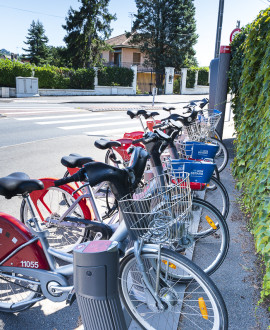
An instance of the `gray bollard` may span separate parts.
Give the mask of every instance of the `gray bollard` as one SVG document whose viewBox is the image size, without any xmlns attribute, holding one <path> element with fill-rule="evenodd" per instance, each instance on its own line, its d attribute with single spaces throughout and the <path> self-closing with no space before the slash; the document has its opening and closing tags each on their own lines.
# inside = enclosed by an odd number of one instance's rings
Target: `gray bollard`
<svg viewBox="0 0 270 330">
<path fill-rule="evenodd" d="M 119 262 L 118 247 L 118 243 L 116 242 L 102 240 L 98 241 L 85 242 L 79 245 L 74 249 L 74 286 L 80 313 L 85 330 L 126 330 L 127 328 L 119 296 L 118 289 Z"/>
<path fill-rule="evenodd" d="M 222 137 L 223 133 L 223 130 L 225 114 L 227 98 L 228 84 L 228 72 L 230 64 L 231 53 L 231 49 L 230 46 L 221 46 L 220 49 L 219 65 L 218 69 L 217 86 L 216 92 L 214 109 L 216 109 L 222 112 L 220 121 L 219 122 L 217 128 L 216 128 L 221 137 Z"/>
</svg>

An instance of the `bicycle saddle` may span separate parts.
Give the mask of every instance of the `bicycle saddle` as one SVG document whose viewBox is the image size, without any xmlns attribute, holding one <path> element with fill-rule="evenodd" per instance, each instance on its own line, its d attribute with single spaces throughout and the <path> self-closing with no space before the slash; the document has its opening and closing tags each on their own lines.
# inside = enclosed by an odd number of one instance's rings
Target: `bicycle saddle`
<svg viewBox="0 0 270 330">
<path fill-rule="evenodd" d="M 163 107 L 163 110 L 168 111 L 168 112 L 172 110 L 175 110 L 177 108 L 173 107 Z"/>
<path fill-rule="evenodd" d="M 26 174 L 22 172 L 15 172 L 5 177 L 0 178 L 0 195 L 4 196 L 5 198 L 9 199 L 17 195 L 22 195 L 26 193 L 30 193 L 33 191 L 37 190 L 41 190 L 45 187 L 44 186 L 42 182 L 43 181 L 32 179 Z"/>
<path fill-rule="evenodd" d="M 141 115 L 145 116 L 143 117 L 148 116 L 147 111 L 142 109 L 140 110 L 139 110 L 136 112 L 129 110 L 127 111 L 127 115 L 129 115 L 131 119 L 133 119 L 138 116 Z"/>
<path fill-rule="evenodd" d="M 97 139 L 94 143 L 95 147 L 97 147 L 99 149 L 103 150 L 108 149 L 114 147 L 119 147 L 121 146 L 121 142 L 117 141 L 113 141 L 102 139 L 98 140 Z"/>
<path fill-rule="evenodd" d="M 153 117 L 159 115 L 159 113 L 157 112 L 151 112 L 150 115 L 150 117 Z"/>
<path fill-rule="evenodd" d="M 75 154 L 75 153 L 73 154 L 68 155 L 70 156 L 66 156 L 62 157 L 61 162 L 62 165 L 66 167 L 73 168 L 77 168 L 75 167 L 81 168 L 87 163 L 92 162 L 95 160 L 91 157 L 84 157 L 79 154 Z"/>
</svg>

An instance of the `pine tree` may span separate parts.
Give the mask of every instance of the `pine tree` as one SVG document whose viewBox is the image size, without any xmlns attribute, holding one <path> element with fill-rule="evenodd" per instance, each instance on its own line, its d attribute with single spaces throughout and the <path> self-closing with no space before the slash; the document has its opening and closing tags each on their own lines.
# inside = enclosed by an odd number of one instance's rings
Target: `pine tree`
<svg viewBox="0 0 270 330">
<path fill-rule="evenodd" d="M 29 47 L 28 49 L 22 49 L 28 53 L 29 54 L 27 54 L 23 56 L 31 60 L 30 61 L 30 62 L 38 65 L 45 63 L 48 59 L 49 55 L 48 45 L 47 47 L 48 40 L 47 36 L 45 34 L 45 30 L 42 23 L 38 20 L 36 22 L 33 20 L 28 31 L 28 36 L 26 37 L 27 41 L 23 43 L 30 46 Z"/>
<path fill-rule="evenodd" d="M 108 39 L 112 31 L 110 27 L 111 21 L 116 19 L 115 15 L 111 15 L 108 11 L 108 6 L 109 0 L 79 0 L 82 4 L 78 11 L 71 8 L 69 10 L 66 19 L 66 24 L 62 27 L 68 32 L 64 39 L 67 46 L 67 53 L 70 58 L 74 68 L 95 66 L 101 64 L 101 54 L 102 50 L 106 49 L 106 45 L 105 40 Z"/>
<path fill-rule="evenodd" d="M 134 34 L 131 43 L 139 45 L 141 52 L 146 53 L 146 65 L 153 67 L 156 72 L 156 86 L 161 89 L 165 67 L 174 67 L 179 70 L 189 59 L 194 59 L 195 52 L 193 47 L 197 39 L 195 17 L 195 8 L 192 0 L 135 0 L 138 10 L 133 27 Z"/>
</svg>

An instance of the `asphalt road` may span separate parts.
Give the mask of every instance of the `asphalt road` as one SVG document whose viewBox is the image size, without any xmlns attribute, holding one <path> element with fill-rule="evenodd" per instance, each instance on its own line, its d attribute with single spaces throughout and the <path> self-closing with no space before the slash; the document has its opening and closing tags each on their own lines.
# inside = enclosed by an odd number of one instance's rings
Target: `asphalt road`
<svg viewBox="0 0 270 330">
<path fill-rule="evenodd" d="M 98 160 L 104 160 L 104 153 L 93 146 L 95 139 L 101 136 L 120 136 L 124 131 L 140 129 L 140 125 L 126 118 L 124 109 L 140 107 L 142 105 L 133 103 L 127 104 L 120 103 L 108 104 L 62 103 L 41 102 L 37 103 L 18 102 L 0 103 L 0 177 L 4 176 L 16 171 L 22 171 L 28 173 L 32 178 L 49 177 L 61 177 L 65 170 L 60 163 L 61 156 L 74 152 L 91 156 Z M 270 323 L 269 314 L 264 306 L 260 306 L 255 313 L 256 304 L 259 299 L 260 276 L 261 272 L 254 249 L 254 244 L 252 237 L 246 229 L 247 221 L 241 212 L 236 202 L 238 194 L 234 189 L 234 182 L 228 166 L 222 174 L 222 179 L 230 195 L 231 201 L 231 209 L 228 219 L 231 236 L 231 243 L 228 255 L 223 264 L 212 277 L 219 288 L 225 300 L 229 313 L 230 329 L 239 330 L 254 329 L 261 330 L 266 329 Z M 0 313 L 0 329 L 11 330 L 23 329 L 70 330 L 77 328 L 79 313 L 76 302 L 72 307 L 66 307 L 65 303 L 54 303 L 46 300 L 37 304 L 28 311 L 17 314 L 8 314 Z M 19 218 L 19 207 L 21 200 L 17 198 L 6 200 L 0 196 L 0 210 Z M 225 137 L 230 137 L 232 132 L 232 123 L 226 123 Z M 104 107 L 118 109 L 123 111 L 101 111 Z M 230 157 L 232 153 L 231 139 L 224 140 L 231 149 Z"/>
</svg>

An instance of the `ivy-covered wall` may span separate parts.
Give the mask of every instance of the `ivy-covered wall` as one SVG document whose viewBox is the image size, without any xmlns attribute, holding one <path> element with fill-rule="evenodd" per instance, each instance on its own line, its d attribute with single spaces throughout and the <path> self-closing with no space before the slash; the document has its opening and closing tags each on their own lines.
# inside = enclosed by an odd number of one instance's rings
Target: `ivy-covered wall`
<svg viewBox="0 0 270 330">
<path fill-rule="evenodd" d="M 251 214 L 252 224 L 252 231 L 254 235 L 256 244 L 256 250 L 261 253 L 265 264 L 265 271 L 262 291 L 261 294 L 262 298 L 270 295 L 270 7 L 260 13 L 255 21 L 251 24 L 242 29 L 241 33 L 237 35 L 232 44 L 232 58 L 229 75 L 230 87 L 234 95 L 233 101 L 234 117 L 237 136 L 235 142 L 236 152 L 236 156 L 233 163 L 233 172 L 238 181 L 237 185 L 243 192 L 242 199 L 243 205 L 247 213 Z"/>
</svg>

